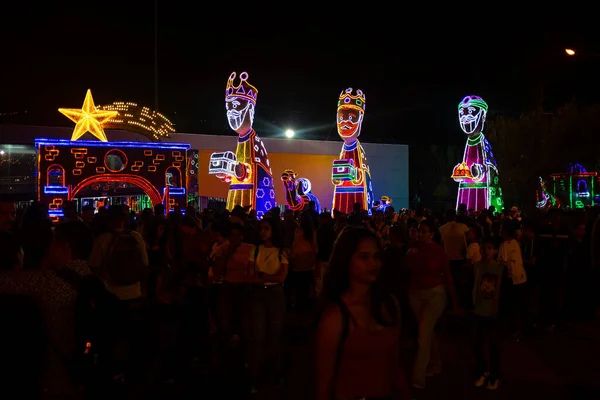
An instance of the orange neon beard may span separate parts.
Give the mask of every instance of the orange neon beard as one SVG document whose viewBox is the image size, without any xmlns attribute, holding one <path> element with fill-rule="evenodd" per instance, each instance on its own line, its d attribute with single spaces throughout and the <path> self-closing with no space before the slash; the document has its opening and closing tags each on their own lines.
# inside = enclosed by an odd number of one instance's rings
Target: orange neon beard
<svg viewBox="0 0 600 400">
<path fill-rule="evenodd" d="M 359 123 L 355 123 L 348 121 L 342 121 L 338 123 L 337 124 L 337 129 L 340 136 L 344 139 L 353 139 L 357 137 L 357 132 L 359 127 Z M 342 129 L 343 127 L 347 127 L 347 129 Z"/>
</svg>

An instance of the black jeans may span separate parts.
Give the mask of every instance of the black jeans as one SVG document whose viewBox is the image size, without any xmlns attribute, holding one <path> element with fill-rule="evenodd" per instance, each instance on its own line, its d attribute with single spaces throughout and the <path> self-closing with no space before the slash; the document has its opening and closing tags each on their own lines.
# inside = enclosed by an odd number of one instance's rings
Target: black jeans
<svg viewBox="0 0 600 400">
<path fill-rule="evenodd" d="M 216 307 L 216 320 L 219 334 L 221 349 L 225 351 L 229 351 L 229 344 L 232 336 L 235 334 L 241 335 L 243 309 L 247 287 L 245 283 L 230 283 L 225 281 L 220 286 L 219 298 Z"/>
<path fill-rule="evenodd" d="M 500 366 L 500 343 L 499 326 L 498 319 L 491 317 L 485 317 L 473 315 L 474 347 L 473 349 L 476 362 L 476 376 L 479 377 L 488 371 L 491 380 L 498 379 Z M 486 363 L 485 355 L 486 351 L 489 355 L 489 363 Z"/>
<path fill-rule="evenodd" d="M 293 291 L 296 297 L 295 302 L 298 307 L 303 309 L 307 308 L 311 285 L 314 283 L 313 270 L 308 270 L 306 271 L 291 271 L 289 272 L 285 287 L 286 297 L 290 299 Z"/>
</svg>

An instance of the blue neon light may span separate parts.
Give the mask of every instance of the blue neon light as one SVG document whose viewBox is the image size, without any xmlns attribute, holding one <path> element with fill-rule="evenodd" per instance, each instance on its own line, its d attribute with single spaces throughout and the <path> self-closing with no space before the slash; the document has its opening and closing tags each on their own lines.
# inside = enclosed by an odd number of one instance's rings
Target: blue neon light
<svg viewBox="0 0 600 400">
<path fill-rule="evenodd" d="M 52 217 L 64 217 L 64 212 L 61 210 L 49 210 L 48 213 L 49 216 Z"/>
<path fill-rule="evenodd" d="M 169 194 L 172 195 L 185 195 L 186 193 L 186 189 L 184 188 L 169 188 Z"/>
<path fill-rule="evenodd" d="M 69 190 L 69 188 L 64 186 L 56 186 L 50 185 L 48 186 L 44 186 L 44 193 L 47 194 L 68 194 Z"/>
<path fill-rule="evenodd" d="M 361 186 L 357 187 L 355 186 L 351 186 L 347 187 L 339 186 L 340 187 L 336 187 L 336 193 L 364 193 L 365 189 L 365 188 Z"/>
<path fill-rule="evenodd" d="M 81 140 L 73 141 L 66 139 L 35 138 L 35 147 L 44 146 L 57 146 L 80 147 L 105 147 L 154 149 L 177 150 L 189 150 L 192 145 L 185 143 L 169 143 L 143 142 L 134 142 L 124 141 L 108 142 L 85 140 Z"/>
</svg>

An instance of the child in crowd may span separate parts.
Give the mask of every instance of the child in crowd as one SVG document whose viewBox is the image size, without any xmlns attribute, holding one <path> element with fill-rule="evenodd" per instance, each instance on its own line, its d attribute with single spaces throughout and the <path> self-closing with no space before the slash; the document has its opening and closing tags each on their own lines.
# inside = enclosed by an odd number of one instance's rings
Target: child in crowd
<svg viewBox="0 0 600 400">
<path fill-rule="evenodd" d="M 475 384 L 478 388 L 487 384 L 487 389 L 492 390 L 497 389 L 499 382 L 499 366 L 500 362 L 498 318 L 499 302 L 501 289 L 503 266 L 495 259 L 497 249 L 493 239 L 487 238 L 482 241 L 482 260 L 474 265 L 475 283 L 473 289 L 473 298 L 474 308 L 473 312 L 475 333 L 474 350 L 478 378 Z M 485 353 L 489 353 L 489 365 L 485 361 Z"/>
</svg>

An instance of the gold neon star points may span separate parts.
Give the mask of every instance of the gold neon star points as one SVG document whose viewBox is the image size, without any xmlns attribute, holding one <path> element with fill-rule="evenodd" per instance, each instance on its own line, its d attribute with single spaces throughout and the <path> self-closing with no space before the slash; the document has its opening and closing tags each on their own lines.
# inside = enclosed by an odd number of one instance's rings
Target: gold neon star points
<svg viewBox="0 0 600 400">
<path fill-rule="evenodd" d="M 96 109 L 92 96 L 91 90 L 88 88 L 83 105 L 81 109 L 70 109 L 60 108 L 57 110 L 76 123 L 71 140 L 73 141 L 77 140 L 87 132 L 89 132 L 101 141 L 106 142 L 108 141 L 102 125 L 109 121 L 118 115 L 118 111 L 114 111 L 100 110 Z"/>
</svg>

